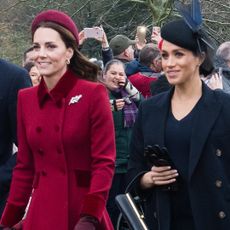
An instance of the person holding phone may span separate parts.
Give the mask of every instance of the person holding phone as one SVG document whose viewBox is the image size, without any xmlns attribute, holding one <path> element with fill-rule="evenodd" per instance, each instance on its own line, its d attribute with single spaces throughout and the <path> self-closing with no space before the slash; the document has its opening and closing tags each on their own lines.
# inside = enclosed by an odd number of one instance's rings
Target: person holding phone
<svg viewBox="0 0 230 230">
<path fill-rule="evenodd" d="M 202 82 L 200 75 L 213 72 L 213 45 L 203 29 L 199 29 L 199 33 L 195 33 L 183 19 L 178 19 L 165 24 L 161 30 L 162 41 L 161 45 L 162 67 L 168 81 L 172 86 L 171 90 L 154 96 L 140 104 L 137 118 L 133 130 L 130 148 L 129 174 L 130 179 L 136 177 L 136 185 L 133 192 L 145 199 L 145 217 L 149 229 L 174 230 L 225 230 L 230 228 L 230 183 L 230 150 L 230 96 L 219 90 L 212 90 Z M 175 166 L 171 165 L 158 166 L 153 164 L 149 167 L 148 162 L 144 154 L 145 147 L 149 145 L 153 146 L 157 145 L 161 148 L 167 149 L 167 153 Z M 178 181 L 178 190 L 172 190 L 170 185 Z M 169 188 L 162 190 L 162 186 Z M 163 156 L 160 150 L 158 155 Z"/>
<path fill-rule="evenodd" d="M 113 120 L 106 89 L 102 84 L 96 83 L 97 67 L 82 55 L 78 49 L 79 40 L 77 27 L 72 19 L 65 13 L 55 10 L 48 10 L 40 12 L 34 19 L 31 28 L 34 52 L 34 61 L 42 77 L 39 85 L 19 92 L 18 107 L 18 139 L 19 146 L 16 166 L 14 169 L 12 182 L 9 197 L 0 222 L 3 229 L 11 228 L 21 222 L 31 194 L 31 200 L 25 217 L 22 222 L 22 230 L 97 230 L 114 229 L 105 206 L 111 185 L 114 172 L 115 152 L 115 141 Z"/>
<path fill-rule="evenodd" d="M 114 176 L 111 189 L 109 195 L 107 206 L 108 212 L 110 216 L 113 223 L 114 229 L 116 227 L 119 211 L 115 203 L 115 196 L 119 194 L 124 193 L 126 184 L 126 178 L 127 168 L 129 156 L 129 146 L 131 135 L 132 130 L 136 117 L 138 106 L 141 99 L 141 95 L 138 91 L 128 80 L 125 73 L 125 67 L 123 63 L 119 60 L 113 59 L 107 63 L 104 69 L 103 74 L 103 82 L 107 89 L 110 99 L 110 104 L 113 116 L 114 123 L 115 129 L 116 151 L 115 175 Z"/>
<path fill-rule="evenodd" d="M 161 37 L 161 28 L 158 26 L 153 26 L 152 28 L 151 41 L 152 41 L 154 45 L 158 46 L 158 45 L 160 42 L 162 38 Z"/>
<path fill-rule="evenodd" d="M 113 54 L 108 41 L 107 36 L 101 24 L 100 28 L 102 32 L 102 37 L 99 37 L 97 36 L 93 38 L 97 40 L 97 41 L 101 43 L 101 50 L 102 60 L 104 65 L 109 61 L 113 59 Z M 85 31 L 83 30 L 79 32 L 79 46 L 83 46 L 83 44 L 87 38 L 87 36 L 85 36 Z M 99 77 L 99 82 L 101 79 L 101 77 Z M 99 28 L 98 26 L 97 28 Z"/>
<path fill-rule="evenodd" d="M 139 54 L 140 49 L 141 50 L 144 46 L 145 48 L 146 42 L 147 44 L 146 38 L 147 28 L 144 26 L 137 26 L 137 28 L 135 40 L 137 41 L 136 46 Z M 137 55 L 138 57 L 138 54 Z"/>
</svg>

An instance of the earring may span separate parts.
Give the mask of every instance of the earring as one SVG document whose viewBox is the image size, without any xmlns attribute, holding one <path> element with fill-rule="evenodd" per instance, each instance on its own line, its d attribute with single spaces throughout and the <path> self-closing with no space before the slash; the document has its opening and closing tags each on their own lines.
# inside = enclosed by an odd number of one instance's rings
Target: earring
<svg viewBox="0 0 230 230">
<path fill-rule="evenodd" d="M 70 60 L 68 59 L 66 59 L 66 64 L 69 65 L 70 64 Z"/>
</svg>

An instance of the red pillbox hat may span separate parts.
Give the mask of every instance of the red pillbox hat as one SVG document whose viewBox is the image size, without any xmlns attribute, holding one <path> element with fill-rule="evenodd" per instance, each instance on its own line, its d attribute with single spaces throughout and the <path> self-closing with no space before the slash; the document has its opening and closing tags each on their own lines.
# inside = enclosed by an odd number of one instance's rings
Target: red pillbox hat
<svg viewBox="0 0 230 230">
<path fill-rule="evenodd" d="M 36 16 L 33 21 L 31 28 L 33 34 L 39 26 L 40 23 L 43 22 L 52 22 L 58 24 L 62 26 L 71 32 L 76 40 L 77 44 L 79 44 L 79 40 L 78 31 L 77 27 L 73 20 L 66 14 L 60 11 L 56 10 L 46 10 L 48 11 L 43 11 Z"/>
</svg>

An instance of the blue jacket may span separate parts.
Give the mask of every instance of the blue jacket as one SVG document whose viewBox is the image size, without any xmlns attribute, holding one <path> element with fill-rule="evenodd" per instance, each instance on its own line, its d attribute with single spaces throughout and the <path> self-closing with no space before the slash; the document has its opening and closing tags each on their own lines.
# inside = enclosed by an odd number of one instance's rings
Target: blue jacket
<svg viewBox="0 0 230 230">
<path fill-rule="evenodd" d="M 213 91 L 203 84 L 202 106 L 199 106 L 192 130 L 189 158 L 189 169 L 188 188 L 192 212 L 197 230 L 225 230 L 230 229 L 230 138 L 230 96 L 219 90 Z M 144 147 L 149 144 L 151 145 L 158 144 L 164 147 L 165 130 L 167 114 L 170 107 L 170 103 L 173 89 L 169 91 L 155 96 L 143 102 L 139 107 L 139 113 L 133 131 L 133 135 L 131 141 L 131 146 L 129 166 L 129 174 L 131 178 L 138 174 L 147 170 L 147 165 L 144 156 Z M 145 192 L 137 189 L 138 193 L 147 197 L 146 207 L 146 221 L 150 230 L 170 230 L 170 223 L 171 213 L 169 192 L 164 192 L 154 189 Z"/>
<path fill-rule="evenodd" d="M 19 89 L 31 86 L 30 78 L 26 70 L 17 66 L 0 59 L 0 217 L 2 212 L 8 193 L 11 180 L 11 176 L 12 170 L 15 165 L 16 161 L 16 154 L 12 156 L 12 147 L 13 143 L 17 143 L 16 138 L 16 114 L 17 96 Z"/>
</svg>

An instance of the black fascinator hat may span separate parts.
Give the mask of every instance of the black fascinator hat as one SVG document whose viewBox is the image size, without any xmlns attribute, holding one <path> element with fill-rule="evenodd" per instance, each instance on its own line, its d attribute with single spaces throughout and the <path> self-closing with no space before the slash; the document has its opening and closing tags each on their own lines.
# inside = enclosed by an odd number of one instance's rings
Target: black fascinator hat
<svg viewBox="0 0 230 230">
<path fill-rule="evenodd" d="M 205 59 L 200 68 L 200 73 L 204 75 L 209 75 L 213 71 L 214 67 L 213 63 L 214 53 L 214 46 L 211 40 L 208 36 L 205 31 L 202 27 L 202 21 L 201 8 L 199 0 L 192 0 L 192 4 L 188 5 L 184 5 L 184 4 L 178 1 L 175 2 L 175 6 L 181 15 L 182 15 L 183 19 L 174 20 L 164 25 L 161 30 L 161 37 L 165 40 L 183 48 L 187 49 L 191 51 L 195 54 L 200 54 L 205 53 Z"/>
</svg>

